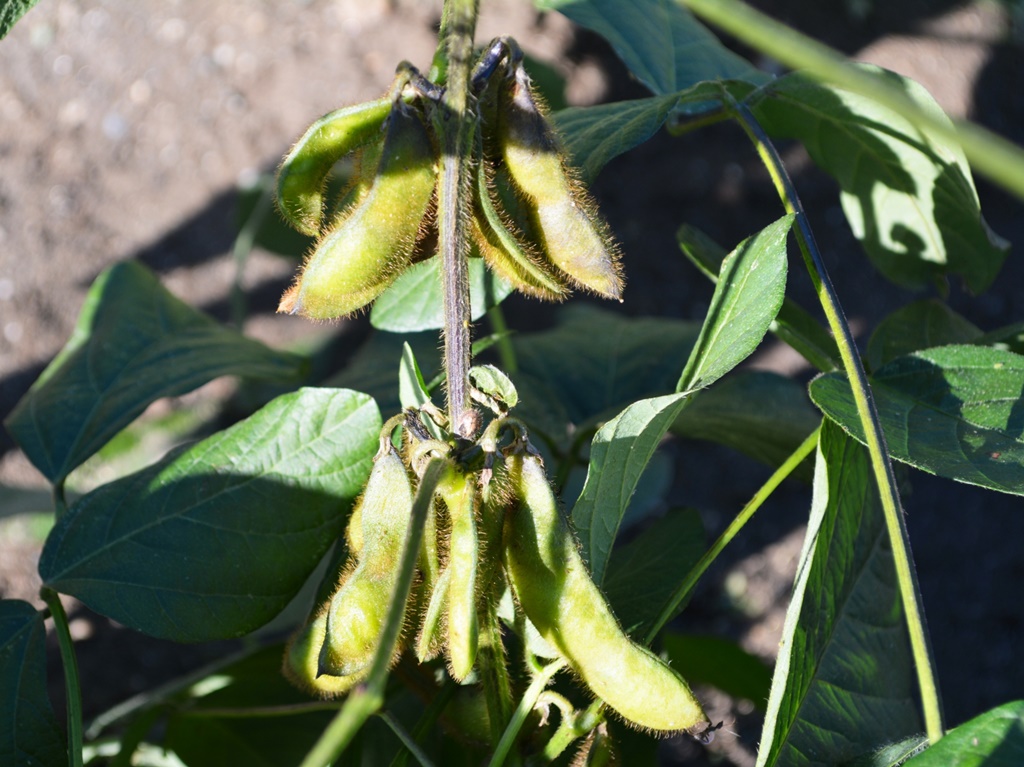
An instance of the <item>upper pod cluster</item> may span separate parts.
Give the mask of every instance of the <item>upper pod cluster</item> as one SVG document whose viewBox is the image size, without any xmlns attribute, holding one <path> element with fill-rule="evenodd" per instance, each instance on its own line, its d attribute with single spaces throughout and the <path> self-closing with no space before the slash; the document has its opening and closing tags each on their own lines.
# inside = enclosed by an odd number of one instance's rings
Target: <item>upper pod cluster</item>
<svg viewBox="0 0 1024 767">
<path fill-rule="evenodd" d="M 444 91 L 404 62 L 390 91 L 380 99 L 330 112 L 310 126 L 285 158 L 277 174 L 277 201 L 280 212 L 296 230 L 319 238 L 294 283 L 283 296 L 278 310 L 321 320 L 349 315 L 369 305 L 419 258 L 434 235 L 440 158 L 436 114 Z M 468 159 L 473 174 L 472 193 L 457 220 L 465 223 L 472 256 L 484 258 L 489 267 L 519 291 L 545 300 L 562 300 L 572 288 L 583 288 L 608 298 L 621 299 L 622 281 L 616 246 L 591 197 L 566 164 L 554 132 L 530 85 L 518 47 L 509 38 L 500 38 L 485 51 L 473 73 L 475 150 Z M 328 177 L 337 161 L 352 156 L 356 173 L 334 207 L 324 195 Z"/>
</svg>

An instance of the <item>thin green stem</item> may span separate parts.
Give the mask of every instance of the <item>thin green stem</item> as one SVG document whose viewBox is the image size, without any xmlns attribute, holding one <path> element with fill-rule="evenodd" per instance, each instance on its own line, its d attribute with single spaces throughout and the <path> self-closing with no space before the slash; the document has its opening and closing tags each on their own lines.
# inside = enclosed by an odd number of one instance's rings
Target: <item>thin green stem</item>
<svg viewBox="0 0 1024 767">
<path fill-rule="evenodd" d="M 423 767 L 433 767 L 433 763 L 411 736 L 405 730 L 397 720 L 387 712 L 381 712 L 377 716 L 383 720 L 402 743 L 408 753 L 412 754 L 419 764 Z"/>
<path fill-rule="evenodd" d="M 496 340 L 496 345 L 502 368 L 507 374 L 514 374 L 518 368 L 517 356 L 509 337 L 509 329 L 500 305 L 495 304 L 488 311 L 488 317 Z"/>
<path fill-rule="evenodd" d="M 434 458 L 428 464 L 420 482 L 412 507 L 410 523 L 396 577 L 395 589 L 392 595 L 386 622 L 382 630 L 367 681 L 353 690 L 337 715 L 331 722 L 303 760 L 300 767 L 324 767 L 332 762 L 343 752 L 362 725 L 383 706 L 388 672 L 405 618 L 405 614 L 427 518 L 434 493 L 446 463 L 446 459 Z"/>
<path fill-rule="evenodd" d="M 708 550 L 687 574 L 661 612 L 658 618 L 647 633 L 644 643 L 649 645 L 660 631 L 676 613 L 679 606 L 688 596 L 711 564 L 749 521 L 772 493 L 814 450 L 818 440 L 820 428 L 815 429 L 758 490 Z"/>
<path fill-rule="evenodd" d="M 599 725 L 604 718 L 605 703 L 598 698 L 592 702 L 588 708 L 579 713 L 570 727 L 560 727 L 553 737 L 545 746 L 543 753 L 544 758 L 549 761 L 554 760 L 575 740 L 585 735 L 595 727 Z"/>
<path fill-rule="evenodd" d="M 68 620 L 58 594 L 50 588 L 42 587 L 40 594 L 49 609 L 54 625 L 59 647 L 65 681 L 67 704 L 68 758 L 69 767 L 83 767 L 83 723 L 80 682 L 76 657 L 70 632 Z"/>
<path fill-rule="evenodd" d="M 909 537 L 892 466 L 869 384 L 853 337 L 822 259 L 800 199 L 774 146 L 748 108 L 742 104 L 734 104 L 734 111 L 741 125 L 755 146 L 773 181 L 786 210 L 796 216 L 796 236 L 815 289 L 838 347 L 844 368 L 848 376 L 862 426 L 884 512 L 918 677 L 927 734 L 932 743 L 938 741 L 944 733 L 941 707 L 921 596 L 911 553 Z"/>
<path fill-rule="evenodd" d="M 499 767 L 504 764 L 507 757 L 514 744 L 519 732 L 540 696 L 556 672 L 565 667 L 565 661 L 557 660 L 547 665 L 535 676 L 530 685 L 522 696 L 506 727 L 487 767 Z"/>
<path fill-rule="evenodd" d="M 895 111 L 919 128 L 945 139 L 959 143 L 974 168 L 1024 200 L 1024 150 L 1011 142 L 969 121 L 953 118 L 951 124 L 925 110 L 902 89 L 878 75 L 854 65 L 838 52 L 782 24 L 737 0 L 675 0 L 689 8 L 696 14 L 736 38 L 789 67 L 802 69 L 814 77 L 867 97 Z"/>
<path fill-rule="evenodd" d="M 447 84 L 438 115 L 438 129 L 442 146 L 440 177 L 438 189 L 438 233 L 441 258 L 444 320 L 444 362 L 447 384 L 448 412 L 452 429 L 460 434 L 470 429 L 463 419 L 469 404 L 467 375 L 470 363 L 470 301 L 468 271 L 468 244 L 465 227 L 469 214 L 472 159 L 476 124 L 470 93 L 470 79 L 475 28 L 478 10 L 478 0 L 445 0 L 442 45 L 447 53 Z"/>
</svg>

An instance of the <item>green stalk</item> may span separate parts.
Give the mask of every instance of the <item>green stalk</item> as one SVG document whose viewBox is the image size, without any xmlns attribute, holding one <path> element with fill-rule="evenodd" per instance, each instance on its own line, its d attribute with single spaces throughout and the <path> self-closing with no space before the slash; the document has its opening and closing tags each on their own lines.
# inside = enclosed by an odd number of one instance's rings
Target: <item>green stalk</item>
<svg viewBox="0 0 1024 767">
<path fill-rule="evenodd" d="M 419 484 L 412 508 L 410 523 L 396 577 L 396 583 L 387 617 L 367 680 L 352 691 L 341 709 L 303 760 L 300 767 L 326 767 L 341 754 L 364 723 L 383 706 L 389 667 L 405 618 L 405 614 L 427 518 L 431 508 L 431 500 L 446 463 L 444 459 L 434 458 L 428 465 Z"/>
<path fill-rule="evenodd" d="M 1024 200 L 1024 150 L 1005 139 L 967 120 L 952 118 L 952 126 L 926 112 L 899 88 L 873 73 L 858 68 L 836 51 L 782 24 L 737 0 L 676 0 L 713 25 L 791 68 L 804 70 L 814 77 L 867 97 L 897 112 L 916 126 L 933 134 L 959 143 L 973 168 Z"/>
<path fill-rule="evenodd" d="M 885 517 L 914 657 L 928 738 L 934 744 L 944 733 L 941 707 L 920 590 L 912 560 L 909 537 L 891 463 L 870 387 L 849 326 L 844 316 L 800 200 L 774 145 L 748 108 L 742 104 L 732 104 L 737 119 L 755 146 L 774 183 L 787 212 L 795 214 L 797 240 L 816 292 L 839 350 L 844 369 L 849 379 L 862 425 Z"/>
<path fill-rule="evenodd" d="M 453 431 L 461 435 L 465 427 L 463 421 L 469 402 L 467 376 L 470 363 L 470 301 L 468 271 L 468 243 L 465 226 L 469 213 L 473 147 L 476 125 L 469 91 L 475 28 L 478 11 L 478 0 L 444 0 L 441 46 L 447 51 L 446 71 L 447 83 L 440 107 L 437 126 L 442 147 L 440 177 L 438 188 L 438 233 L 441 258 L 444 320 L 444 365 L 447 376 L 448 413 Z"/>
<path fill-rule="evenodd" d="M 518 368 L 517 357 L 509 336 L 509 329 L 502 310 L 500 304 L 496 304 L 489 309 L 487 314 L 494 334 L 497 338 L 496 346 L 503 371 L 508 374 L 514 374 Z"/>
<path fill-rule="evenodd" d="M 69 767 L 83 767 L 83 721 L 80 682 L 77 663 L 67 617 L 57 592 L 44 586 L 40 592 L 41 597 L 48 607 L 53 621 L 58 642 L 65 680 L 67 703 L 68 757 Z"/>
<path fill-rule="evenodd" d="M 722 533 L 715 542 L 687 574 L 665 606 L 644 639 L 645 644 L 650 645 L 658 633 L 675 614 L 678 607 L 687 597 L 708 568 L 751 518 L 783 480 L 789 476 L 816 447 L 820 431 L 820 425 L 805 440 L 768 479 Z"/>
<path fill-rule="evenodd" d="M 487 767 L 499 767 L 504 764 L 521 728 L 552 677 L 566 665 L 564 660 L 556 660 L 546 666 L 535 676 L 530 685 L 524 693 L 508 724 L 505 729 Z"/>
</svg>

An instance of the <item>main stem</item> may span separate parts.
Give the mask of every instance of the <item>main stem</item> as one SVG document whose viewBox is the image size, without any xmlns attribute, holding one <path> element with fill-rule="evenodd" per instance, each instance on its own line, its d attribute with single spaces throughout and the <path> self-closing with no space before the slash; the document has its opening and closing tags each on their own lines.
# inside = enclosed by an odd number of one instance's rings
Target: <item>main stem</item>
<svg viewBox="0 0 1024 767">
<path fill-rule="evenodd" d="M 468 437 L 465 419 L 469 401 L 467 379 L 470 362 L 470 301 L 467 258 L 468 248 L 464 224 L 468 215 L 473 143 L 476 126 L 469 93 L 474 34 L 478 10 L 478 0 L 445 0 L 440 44 L 447 50 L 447 83 L 441 106 L 439 130 L 442 144 L 440 182 L 438 193 L 438 232 L 441 257 L 444 319 L 444 361 L 447 383 L 448 412 L 451 430 Z"/>
<path fill-rule="evenodd" d="M 823 262 L 800 199 L 774 146 L 754 116 L 744 104 L 734 104 L 733 109 L 742 127 L 754 144 L 772 179 L 787 211 L 795 215 L 797 240 L 820 302 L 837 343 L 844 369 L 850 381 L 884 512 L 917 673 L 927 734 L 933 744 L 944 735 L 941 708 L 920 590 L 912 560 L 909 537 L 893 471 L 871 390 L 852 335 Z"/>
</svg>

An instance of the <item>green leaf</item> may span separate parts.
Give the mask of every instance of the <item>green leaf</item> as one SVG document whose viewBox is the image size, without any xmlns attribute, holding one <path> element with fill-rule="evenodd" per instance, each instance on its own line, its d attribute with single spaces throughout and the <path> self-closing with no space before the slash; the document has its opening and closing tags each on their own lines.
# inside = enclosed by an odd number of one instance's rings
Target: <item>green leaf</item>
<svg viewBox="0 0 1024 767">
<path fill-rule="evenodd" d="M 982 331 L 938 299 L 929 299 L 906 305 L 892 313 L 879 324 L 869 340 L 866 357 L 869 368 L 874 370 L 899 357 L 927 348 L 952 344 L 967 344 L 980 340 Z"/>
<path fill-rule="evenodd" d="M 46 665 L 44 617 L 28 603 L 18 600 L 0 600 L 0 765 L 37 765 L 41 767 L 62 767 L 67 764 L 66 738 L 54 714 L 46 689 Z"/>
<path fill-rule="evenodd" d="M 518 394 L 513 383 L 503 371 L 493 365 L 487 364 L 471 367 L 467 374 L 471 387 L 494 402 L 500 407 L 506 409 L 514 408 L 518 403 Z"/>
<path fill-rule="evenodd" d="M 677 436 L 710 441 L 730 447 L 771 467 L 779 467 L 820 423 L 820 416 L 810 402 L 803 386 L 794 380 L 766 371 L 737 371 L 721 380 L 714 386 L 693 395 L 671 428 Z"/>
<path fill-rule="evenodd" d="M 889 362 L 871 376 L 871 386 L 891 457 L 933 474 L 1003 492 L 1024 495 L 1024 410 L 1021 405 L 1021 393 L 1024 389 L 1024 356 L 989 347 L 954 345 L 925 350 Z M 816 378 L 809 387 L 812 400 L 825 414 L 863 444 L 863 434 L 849 383 L 843 374 L 835 373 Z"/>
<path fill-rule="evenodd" d="M 707 387 L 748 357 L 762 341 L 782 304 L 785 292 L 787 265 L 786 240 L 793 221 L 793 215 L 787 215 L 741 243 L 723 261 L 713 297 L 699 337 L 675 389 L 689 392 Z"/>
<path fill-rule="evenodd" d="M 335 710 L 307 711 L 286 716 L 266 717 L 216 716 L 187 712 L 178 713 L 169 718 L 164 746 L 175 753 L 187 767 L 221 767 L 235 764 L 250 767 L 277 767 L 300 764 L 306 754 L 331 721 Z"/>
<path fill-rule="evenodd" d="M 593 579 L 599 586 L 603 581 L 611 550 L 630 499 L 641 476 L 664 434 L 685 405 L 685 394 L 673 394 L 633 403 L 599 429 L 592 442 L 586 484 L 571 513 L 572 521 L 581 543 L 582 555 L 589 565 Z"/>
<path fill-rule="evenodd" d="M 729 50 L 679 3 L 668 0 L 633 0 L 627 4 L 620 0 L 535 0 L 535 5 L 542 10 L 557 10 L 580 25 L 595 31 L 607 40 L 634 75 L 657 95 L 676 92 L 706 80 L 741 79 L 759 82 L 768 78 L 747 61 Z"/>
<path fill-rule="evenodd" d="M 131 627 L 157 637 L 190 642 L 239 636 L 266 624 L 287 605 L 341 531 L 348 509 L 367 478 L 381 427 L 380 413 L 367 395 L 345 390 L 305 389 L 278 398 L 246 420 L 195 445 L 184 448 L 150 468 L 105 485 L 77 501 L 57 523 L 42 552 L 38 569 L 48 587 L 74 596 L 97 611 Z"/>
<path fill-rule="evenodd" d="M 935 744 L 906 763 L 906 767 L 1018 767 L 1024 763 L 1024 701 L 1015 701 L 995 708 L 978 716 L 953 730 Z"/>
<path fill-rule="evenodd" d="M 0 38 L 5 37 L 10 31 L 18 20 L 38 2 L 38 0 L 0 0 Z"/>
<path fill-rule="evenodd" d="M 977 339 L 976 343 L 993 346 L 1019 354 L 1024 354 L 1024 322 L 1003 327 L 990 332 Z"/>
<path fill-rule="evenodd" d="M 441 329 L 444 324 L 442 286 L 439 257 L 433 257 L 408 268 L 374 304 L 370 315 L 371 323 L 378 329 L 399 333 Z M 471 299 L 471 320 L 477 320 L 491 307 L 500 303 L 512 290 L 510 285 L 485 267 L 484 261 L 479 258 L 469 259 L 469 275 Z"/>
<path fill-rule="evenodd" d="M 877 268 L 895 283 L 913 288 L 925 287 L 949 274 L 960 275 L 973 293 L 986 290 L 1000 269 L 1009 244 L 994 234 L 984 222 L 966 158 L 958 144 L 917 127 L 898 114 L 865 97 L 822 84 L 798 73 L 777 80 L 759 92 L 752 111 L 772 136 L 799 139 L 817 165 L 835 177 L 841 188 L 841 202 L 851 227 Z M 886 76 L 938 120 L 949 121 L 929 94 L 917 83 L 888 72 Z"/>
<path fill-rule="evenodd" d="M 757 766 L 837 765 L 870 752 L 885 744 L 922 731 L 915 701 L 915 680 L 911 653 L 883 513 L 874 483 L 867 452 L 826 420 L 819 441 L 811 514 L 778 656 Z"/>
<path fill-rule="evenodd" d="M 769 695 L 772 674 L 771 668 L 759 658 L 747 652 L 731 640 L 714 636 L 702 636 L 667 632 L 663 638 L 664 647 L 673 668 L 677 671 L 691 684 L 705 684 L 713 686 L 735 698 L 749 700 L 760 710 L 764 710 Z"/>
<path fill-rule="evenodd" d="M 614 551 L 609 562 L 603 589 L 623 627 L 633 636 L 643 637 L 674 593 L 678 585 L 701 557 L 705 549 L 705 531 L 699 513 L 690 509 L 677 509 L 656 520 L 632 540 Z"/>
<path fill-rule="evenodd" d="M 925 735 L 919 734 L 894 743 L 884 745 L 873 753 L 867 754 L 848 763 L 848 767 L 901 767 L 906 764 L 908 759 L 926 748 L 929 742 Z"/>
<path fill-rule="evenodd" d="M 129 260 L 103 271 L 90 290 L 70 340 L 7 418 L 5 425 L 36 467 L 53 483 L 58 483 L 159 398 L 184 394 L 219 376 L 232 375 L 285 379 L 297 377 L 304 362 L 297 356 L 273 350 L 222 326 L 170 294 L 147 268 Z"/>
</svg>

